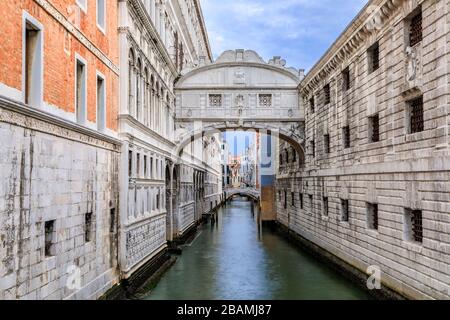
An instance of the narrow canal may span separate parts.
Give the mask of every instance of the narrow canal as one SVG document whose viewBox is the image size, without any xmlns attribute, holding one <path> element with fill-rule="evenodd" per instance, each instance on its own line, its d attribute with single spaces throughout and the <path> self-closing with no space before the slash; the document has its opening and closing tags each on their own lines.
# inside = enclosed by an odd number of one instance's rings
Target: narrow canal
<svg viewBox="0 0 450 320">
<path fill-rule="evenodd" d="M 203 226 L 197 237 L 183 248 L 183 253 L 172 268 L 164 275 L 156 287 L 146 295 L 145 299 L 152 300 L 170 299 L 177 300 L 212 300 L 216 299 L 233 300 L 269 300 L 318 299 L 322 300 L 339 299 L 370 299 L 369 294 L 309 255 L 277 234 L 268 229 L 259 229 L 256 217 L 252 217 L 251 202 L 236 199 L 220 210 L 217 221 L 213 226 L 209 223 Z"/>
</svg>

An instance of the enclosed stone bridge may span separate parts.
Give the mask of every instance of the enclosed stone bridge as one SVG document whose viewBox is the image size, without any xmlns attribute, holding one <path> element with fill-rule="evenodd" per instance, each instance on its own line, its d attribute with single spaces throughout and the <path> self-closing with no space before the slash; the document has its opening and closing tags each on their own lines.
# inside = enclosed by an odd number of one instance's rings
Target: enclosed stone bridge
<svg viewBox="0 0 450 320">
<path fill-rule="evenodd" d="M 299 71 L 293 68 L 286 67 L 286 62 L 279 57 L 275 57 L 267 63 L 255 51 L 236 50 L 224 52 L 214 63 L 207 64 L 200 62 L 199 66 L 194 69 L 183 71 L 184 75 L 179 79 L 175 86 L 176 98 L 176 117 L 175 121 L 176 129 L 175 137 L 178 147 L 177 152 L 181 153 L 185 147 L 194 140 L 210 135 L 232 130 L 253 131 L 274 136 L 291 144 L 302 158 L 304 155 L 304 115 L 300 108 L 297 88 L 303 76 L 303 70 Z"/>
<path fill-rule="evenodd" d="M 225 192 L 225 196 L 226 202 L 236 196 L 248 197 L 252 199 L 256 202 L 260 202 L 260 192 L 258 189 L 252 188 L 228 188 L 223 192 Z"/>
</svg>

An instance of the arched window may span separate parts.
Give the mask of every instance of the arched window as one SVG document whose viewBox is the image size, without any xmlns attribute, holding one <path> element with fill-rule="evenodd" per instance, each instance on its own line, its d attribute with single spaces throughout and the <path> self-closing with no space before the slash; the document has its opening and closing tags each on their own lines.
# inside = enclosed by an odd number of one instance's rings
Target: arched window
<svg viewBox="0 0 450 320">
<path fill-rule="evenodd" d="M 128 74 L 129 81 L 128 86 L 129 96 L 129 100 L 128 111 L 132 116 L 134 113 L 134 88 L 135 90 L 134 83 L 135 78 L 134 75 L 134 70 L 135 66 L 134 59 L 134 54 L 132 50 L 133 49 L 130 49 L 129 56 L 129 76 Z"/>
<path fill-rule="evenodd" d="M 136 69 L 136 118 L 137 120 L 141 120 L 142 114 L 142 73 L 141 66 L 142 68 L 141 60 L 138 58 Z"/>
</svg>

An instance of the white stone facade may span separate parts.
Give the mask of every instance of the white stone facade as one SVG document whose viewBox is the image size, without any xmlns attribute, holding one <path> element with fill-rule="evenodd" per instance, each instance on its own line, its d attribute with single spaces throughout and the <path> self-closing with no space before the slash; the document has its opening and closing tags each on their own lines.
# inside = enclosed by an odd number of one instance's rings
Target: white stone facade
<svg viewBox="0 0 450 320">
<path fill-rule="evenodd" d="M 373 0 L 360 14 L 300 84 L 301 106 L 306 112 L 306 161 L 302 170 L 293 167 L 281 169 L 278 178 L 278 220 L 300 235 L 316 244 L 365 273 L 368 267 L 374 265 L 380 267 L 383 284 L 408 298 L 423 299 L 450 299 L 450 248 L 448 240 L 450 203 L 450 164 L 448 99 L 449 95 L 448 74 L 449 46 L 447 37 L 449 3 L 440 1 L 383 1 Z M 411 46 L 410 25 L 421 13 L 422 37 Z M 423 115 L 413 119 L 411 100 L 423 98 Z M 373 67 L 373 44 L 378 44 L 379 66 Z M 372 222 L 374 206 L 379 210 L 375 229 Z M 416 212 L 415 221 L 411 222 L 411 212 Z M 326 85 L 330 86 L 329 102 L 326 91 Z M 375 15 L 369 8 L 379 8 Z M 299 203 L 303 196 L 303 208 Z"/>
</svg>

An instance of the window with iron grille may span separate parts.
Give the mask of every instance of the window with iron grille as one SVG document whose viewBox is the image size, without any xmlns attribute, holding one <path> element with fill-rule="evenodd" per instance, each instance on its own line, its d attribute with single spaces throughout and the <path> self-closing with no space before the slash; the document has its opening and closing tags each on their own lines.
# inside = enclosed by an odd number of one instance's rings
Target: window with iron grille
<svg viewBox="0 0 450 320">
<path fill-rule="evenodd" d="M 295 207 L 295 193 L 293 192 L 291 192 L 291 206 L 294 207 Z"/>
<path fill-rule="evenodd" d="M 305 208 L 304 207 L 303 198 L 303 193 L 299 193 L 300 208 L 301 209 Z"/>
<path fill-rule="evenodd" d="M 260 94 L 259 97 L 259 105 L 263 107 L 271 107 L 272 105 L 272 95 L 270 94 Z"/>
<path fill-rule="evenodd" d="M 410 46 L 412 47 L 422 41 L 422 12 L 421 7 L 418 12 L 412 17 L 410 21 L 409 32 L 409 38 Z"/>
<path fill-rule="evenodd" d="M 220 94 L 210 94 L 209 97 L 209 105 L 212 107 L 221 107 L 222 105 L 222 95 Z"/>
<path fill-rule="evenodd" d="M 310 149 L 312 157 L 315 157 L 315 141 L 313 140 L 311 140 L 310 145 Z"/>
<path fill-rule="evenodd" d="M 379 44 L 377 41 L 375 44 L 370 47 L 368 51 L 369 63 L 369 73 L 371 73 L 379 69 L 380 64 L 379 61 Z"/>
<path fill-rule="evenodd" d="M 285 189 L 284 194 L 284 209 L 287 209 L 287 192 Z"/>
<path fill-rule="evenodd" d="M 406 235 L 406 240 L 421 243 L 423 242 L 423 230 L 422 211 L 418 210 L 406 209 L 405 212 L 405 217 L 406 229 L 405 227 Z"/>
<path fill-rule="evenodd" d="M 380 141 L 379 130 L 379 116 L 378 114 L 371 117 L 369 117 L 369 142 L 378 142 Z"/>
<path fill-rule="evenodd" d="M 54 247 L 55 243 L 55 237 L 56 233 L 55 232 L 55 220 L 50 220 L 52 221 L 46 221 L 45 224 L 45 255 L 46 257 L 53 256 L 55 253 Z"/>
<path fill-rule="evenodd" d="M 346 222 L 350 221 L 349 220 L 349 201 L 347 200 L 341 199 L 341 221 Z"/>
<path fill-rule="evenodd" d="M 315 100 L 313 96 L 310 100 L 310 103 L 311 113 L 314 113 L 315 111 Z"/>
<path fill-rule="evenodd" d="M 343 140 L 344 148 L 350 148 L 350 128 L 349 126 L 345 126 L 344 128 L 343 126 Z"/>
<path fill-rule="evenodd" d="M 324 102 L 325 104 L 329 104 L 331 101 L 330 89 L 330 85 L 328 84 L 326 85 L 325 85 L 323 89 L 324 93 Z"/>
<path fill-rule="evenodd" d="M 329 134 L 325 134 L 327 135 L 324 135 L 324 150 L 326 154 L 329 154 L 330 152 L 330 138 Z"/>
<path fill-rule="evenodd" d="M 374 230 L 378 230 L 378 204 L 368 203 L 367 204 L 367 225 L 369 229 Z"/>
<path fill-rule="evenodd" d="M 323 197 L 323 214 L 324 216 L 328 216 L 329 215 L 328 204 L 328 197 Z"/>
<path fill-rule="evenodd" d="M 343 90 L 347 91 L 349 90 L 351 86 L 350 85 L 350 71 L 348 66 L 347 68 L 343 70 L 342 74 L 343 82 Z"/>
<path fill-rule="evenodd" d="M 423 105 L 423 98 L 422 96 L 411 101 L 407 104 L 409 104 L 410 126 L 410 133 L 415 133 L 424 131 L 424 126 Z"/>
</svg>

